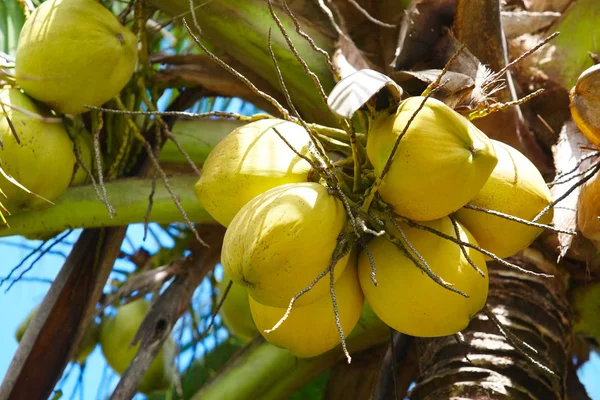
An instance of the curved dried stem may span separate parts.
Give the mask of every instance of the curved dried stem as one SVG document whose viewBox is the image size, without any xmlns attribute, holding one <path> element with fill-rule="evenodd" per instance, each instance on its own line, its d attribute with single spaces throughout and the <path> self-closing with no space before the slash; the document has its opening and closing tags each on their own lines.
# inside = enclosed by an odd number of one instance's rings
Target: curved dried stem
<svg viewBox="0 0 600 400">
<path fill-rule="evenodd" d="M 508 342 L 512 345 L 525 357 L 533 364 L 544 371 L 552 375 L 556 375 L 554 372 L 528 354 L 525 349 L 526 349 L 535 353 L 538 354 L 538 351 L 530 345 L 525 342 L 504 327 L 502 323 L 498 319 L 487 304 L 486 304 L 482 310 L 483 314 L 487 316 L 494 324 L 502 335 L 506 338 Z"/>
<path fill-rule="evenodd" d="M 459 246 L 463 255 L 467 261 L 475 270 L 478 274 L 485 278 L 485 274 L 473 261 L 466 250 L 465 246 L 461 244 L 459 244 Z M 455 233 L 457 239 L 460 240 L 460 230 L 459 225 L 456 219 L 451 215 L 449 217 L 453 225 L 453 226 Z"/>
<path fill-rule="evenodd" d="M 305 73 L 311 78 L 323 101 L 326 106 L 327 104 L 327 97 L 318 77 L 314 72 L 312 72 L 308 66 L 295 47 L 291 39 L 280 20 L 277 16 L 273 8 L 272 0 L 267 0 L 268 4 L 271 15 L 273 19 L 276 23 L 279 29 L 286 41 L 290 50 L 291 50 L 295 57 L 297 59 Z M 270 41 L 270 30 L 269 32 L 269 43 Z"/>
<path fill-rule="evenodd" d="M 549 230 L 560 233 L 572 235 L 577 235 L 576 231 L 566 230 L 554 227 L 553 225 L 542 224 L 526 220 L 512 215 L 489 209 L 488 209 L 470 204 L 466 204 L 464 208 L 480 212 L 482 212 L 518 223 L 525 225 Z"/>
<path fill-rule="evenodd" d="M 393 243 L 403 252 L 406 257 L 410 259 L 417 268 L 426 273 L 428 277 L 443 288 L 458 294 L 466 298 L 470 297 L 469 295 L 453 287 L 453 284 L 447 282 L 433 271 L 425 259 L 412 244 L 394 217 L 393 213 L 389 210 L 390 221 L 394 226 L 400 235 L 402 242 L 392 235 L 388 233 L 386 237 L 389 241 Z M 407 246 L 410 250 L 410 252 L 408 251 Z"/>
<path fill-rule="evenodd" d="M 273 116 L 266 114 L 256 114 L 252 116 L 245 116 L 237 113 L 220 111 L 212 111 L 204 113 L 195 113 L 180 111 L 139 111 L 127 110 L 113 109 L 86 105 L 85 107 L 89 109 L 118 114 L 127 115 L 149 115 L 170 116 L 190 118 L 197 119 L 218 117 L 216 118 L 232 119 L 244 122 L 253 122 L 258 120 L 275 118 Z"/>
<path fill-rule="evenodd" d="M 377 25 L 385 28 L 389 28 L 393 29 L 397 28 L 397 26 L 393 24 L 389 24 L 379 20 L 369 14 L 367 10 L 362 7 L 356 0 L 348 0 L 349 3 L 353 6 L 364 16 L 371 22 Z"/>
<path fill-rule="evenodd" d="M 489 257 L 506 267 L 514 269 L 527 274 L 547 278 L 554 278 L 554 275 L 534 272 L 526 269 L 502 259 L 493 253 L 469 242 L 464 242 L 435 229 L 401 217 L 409 226 L 430 232 L 455 243 L 467 247 L 472 248 L 481 253 Z"/>
<path fill-rule="evenodd" d="M 301 37 L 307 41 L 313 50 L 323 55 L 325 61 L 336 80 L 340 80 L 341 78 L 338 71 L 333 64 L 329 55 L 326 51 L 317 46 L 313 39 L 307 34 L 302 30 L 298 20 L 293 13 L 289 7 L 286 0 L 283 0 L 284 9 L 288 15 L 291 19 L 295 27 L 296 31 Z"/>
<path fill-rule="evenodd" d="M 223 61 L 210 51 L 199 39 L 192 31 L 185 18 L 183 18 L 182 21 L 188 32 L 199 47 L 216 63 L 224 69 L 243 82 L 253 93 L 269 102 L 271 104 L 278 110 L 284 119 L 289 120 L 289 113 L 275 98 L 260 90 L 249 80 L 243 75 Z M 201 29 L 197 21 L 195 13 L 193 10 L 193 0 L 190 0 L 191 9 L 192 9 L 191 15 L 192 15 L 195 27 L 201 33 Z"/>
</svg>

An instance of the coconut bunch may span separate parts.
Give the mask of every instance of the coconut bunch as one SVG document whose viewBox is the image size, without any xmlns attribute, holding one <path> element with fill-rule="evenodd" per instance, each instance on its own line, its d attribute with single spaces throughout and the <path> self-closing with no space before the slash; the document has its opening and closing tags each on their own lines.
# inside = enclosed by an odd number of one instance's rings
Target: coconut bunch
<svg viewBox="0 0 600 400">
<path fill-rule="evenodd" d="M 462 331 L 486 303 L 488 288 L 486 260 L 509 257 L 530 245 L 552 219 L 551 196 L 545 181 L 533 164 L 516 149 L 487 137 L 470 120 L 436 99 L 416 95 L 402 100 L 396 95 L 381 103 L 382 87 L 364 104 L 365 135 L 349 131 L 347 158 L 336 159 L 336 148 L 330 144 L 344 139 L 333 129 L 273 118 L 256 120 L 236 129 L 215 147 L 207 159 L 195 188 L 199 201 L 215 220 L 227 227 L 221 257 L 226 276 L 237 292 L 247 291 L 249 306 L 239 307 L 251 315 L 255 325 L 267 341 L 287 349 L 299 357 L 313 357 L 338 346 L 356 325 L 365 302 L 384 323 L 403 333 L 424 337 L 446 336 Z M 337 86 L 348 86 L 344 79 Z"/>
<path fill-rule="evenodd" d="M 14 85 L 0 88 L 0 167 L 1 219 L 7 214 L 46 207 L 61 196 L 68 186 L 86 183 L 89 173 L 93 170 L 92 163 L 93 145 L 91 136 L 78 121 L 78 115 L 90 110 L 85 106 L 100 106 L 118 94 L 132 77 L 137 61 L 137 40 L 135 35 L 121 24 L 113 13 L 94 0 L 50 0 L 41 4 L 27 19 L 20 34 L 15 61 Z"/>
</svg>

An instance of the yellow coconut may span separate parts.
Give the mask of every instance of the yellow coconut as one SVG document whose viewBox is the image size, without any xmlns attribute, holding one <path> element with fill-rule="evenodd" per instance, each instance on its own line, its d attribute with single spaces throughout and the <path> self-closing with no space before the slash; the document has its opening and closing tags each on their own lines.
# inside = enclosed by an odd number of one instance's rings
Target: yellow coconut
<svg viewBox="0 0 600 400">
<path fill-rule="evenodd" d="M 600 65 L 594 65 L 583 72 L 578 79 L 576 85 L 570 90 L 570 109 L 572 117 L 577 126 L 587 139 L 600 149 L 600 117 L 597 111 L 600 107 Z"/>
<path fill-rule="evenodd" d="M 84 335 L 78 347 L 71 358 L 71 361 L 76 363 L 83 364 L 89 355 L 94 349 L 99 340 L 100 325 L 92 321 L 84 333 Z M 20 324 L 15 333 L 15 337 L 18 343 L 21 341 L 28 327 L 35 316 L 39 308 L 39 306 L 32 311 L 24 321 Z"/>
<path fill-rule="evenodd" d="M 374 259 L 378 286 L 374 286 L 370 278 L 371 268 L 367 255 L 363 250 L 359 258 L 359 277 L 362 289 L 369 304 L 381 320 L 397 331 L 414 336 L 425 337 L 434 337 L 450 335 L 465 329 L 473 317 L 485 304 L 488 292 L 487 268 L 483 256 L 475 250 L 466 248 L 467 253 L 472 260 L 487 277 L 482 277 L 469 263 L 458 245 L 435 234 L 399 223 L 409 241 L 437 275 L 471 297 L 466 298 L 439 285 L 414 265 L 399 248 L 384 237 L 377 237 L 368 244 Z M 449 217 L 423 223 L 422 224 L 456 238 L 454 227 Z M 475 238 L 459 224 L 460 240 L 476 244 Z"/>
<path fill-rule="evenodd" d="M 236 214 L 244 205 L 258 195 L 270 189 L 283 184 L 305 182 L 311 168 L 310 164 L 294 153 L 276 133 L 275 129 L 301 154 L 309 156 L 308 147 L 310 140 L 307 132 L 299 125 L 279 119 L 267 119 L 250 123 L 236 129 L 214 147 L 203 166 L 201 177 L 195 186 L 196 195 L 204 207 L 216 221 L 225 226 L 229 225 Z"/>
<path fill-rule="evenodd" d="M 5 114 L 0 108 L 0 134 L 4 147 L 0 149 L 0 168 L 20 184 L 29 190 L 50 201 L 56 200 L 67 188 L 71 180 L 76 160 L 72 142 L 59 119 L 54 122 L 45 122 L 39 117 L 50 117 L 47 112 L 18 90 L 5 88 L 0 91 L 0 100 L 4 105 Z M 13 214 L 23 210 L 40 208 L 49 206 L 48 202 L 27 192 L 0 175 L 0 190 L 5 196 L 0 195 L 0 202 Z M 8 120 L 9 118 L 22 144 L 18 143 L 13 134 Z"/>
<path fill-rule="evenodd" d="M 230 334 L 240 339 L 241 341 L 246 343 L 253 339 L 258 334 L 258 330 L 252 318 L 248 298 L 248 293 L 244 287 L 236 283 L 233 283 L 221 307 L 220 312 L 223 324 L 226 327 Z M 230 280 L 228 276 L 224 274 L 222 280 L 218 283 L 217 287 L 219 294 L 217 299 L 221 300 Z"/>
<path fill-rule="evenodd" d="M 101 324 L 100 341 L 102 352 L 109 366 L 118 374 L 123 374 L 137 353 L 140 344 L 130 346 L 133 339 L 150 307 L 149 303 L 143 299 L 140 299 L 118 308 L 116 315 L 112 318 L 104 319 Z M 137 389 L 145 394 L 168 389 L 173 381 L 176 372 L 174 364 L 175 344 L 169 337 L 152 362 Z"/>
<path fill-rule="evenodd" d="M 489 138 L 464 117 L 436 99 L 428 99 L 423 109 L 419 112 L 400 142 L 389 171 L 384 177 L 379 193 L 384 201 L 391 205 L 396 213 L 415 221 L 423 221 L 432 220 L 446 216 L 462 207 L 478 193 L 492 172 L 497 162 L 493 147 Z M 396 140 L 405 127 L 408 121 L 423 101 L 423 97 L 411 97 L 401 103 L 394 115 L 380 114 L 370 123 L 367 145 L 367 153 L 378 177 L 383 171 Z"/>
<path fill-rule="evenodd" d="M 508 145 L 494 140 L 498 162 L 492 174 L 482 189 L 469 203 L 474 206 L 504 213 L 526 220 L 531 220 L 552 202 L 552 197 L 547 185 L 538 169 L 522 153 Z M 543 229 L 534 227 L 483 212 L 470 209 L 462 208 L 455 213 L 456 218 L 472 233 L 481 247 L 502 258 L 511 256 L 527 247 L 542 233 Z M 537 222 L 545 224 L 551 223 L 554 211 L 550 210 L 541 217 Z"/>
<path fill-rule="evenodd" d="M 88 111 L 83 105 L 100 106 L 120 92 L 132 76 L 137 60 L 137 40 L 134 34 L 120 24 L 116 16 L 98 2 L 93 0 L 50 0 L 41 4 L 26 21 L 20 33 L 15 62 L 15 71 L 17 82 L 30 96 L 45 103 L 58 112 L 75 114 Z"/>
<path fill-rule="evenodd" d="M 298 357 L 313 357 L 330 350 L 342 342 L 335 320 L 335 316 L 331 296 L 328 294 L 315 302 L 303 307 L 294 307 L 286 320 L 275 330 L 269 333 L 264 333 L 273 327 L 286 312 L 286 308 L 278 308 L 262 305 L 249 296 L 251 312 L 257 326 L 266 340 L 275 345 L 289 350 Z M 356 254 L 351 254 L 353 260 L 335 284 L 334 288 L 340 323 L 345 336 L 349 335 L 358 322 L 364 302 L 364 297 L 359 284 L 356 267 Z"/>
<path fill-rule="evenodd" d="M 583 236 L 591 240 L 597 248 L 600 248 L 600 222 L 599 218 L 600 214 L 600 174 L 596 174 L 583 185 L 578 199 L 577 212 L 577 225 Z"/>
<path fill-rule="evenodd" d="M 269 190 L 253 199 L 243 207 L 233 220 L 225 234 L 221 257 L 224 270 L 233 281 L 244 286 L 255 300 L 262 304 L 274 307 L 287 307 L 292 297 L 308 286 L 330 265 L 338 237 L 346 223 L 346 216 L 342 202 L 331 195 L 325 187 L 317 183 L 303 183 L 282 185 Z M 298 299 L 297 304 L 301 306 L 309 304 L 326 295 L 329 290 L 328 279 L 321 279 L 313 288 Z M 340 276 L 347 264 L 348 255 L 336 263 L 335 272 L 336 278 Z"/>
</svg>

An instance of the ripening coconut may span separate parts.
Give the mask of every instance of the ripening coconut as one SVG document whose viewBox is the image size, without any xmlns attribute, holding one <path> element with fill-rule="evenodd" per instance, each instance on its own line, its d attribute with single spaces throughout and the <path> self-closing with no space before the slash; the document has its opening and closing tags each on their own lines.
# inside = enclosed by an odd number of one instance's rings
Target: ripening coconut
<svg viewBox="0 0 600 400">
<path fill-rule="evenodd" d="M 499 212 L 530 221 L 552 202 L 551 193 L 540 172 L 530 160 L 517 150 L 506 144 L 492 140 L 498 159 L 498 163 L 487 182 L 481 190 L 469 203 L 474 206 Z M 480 246 L 501 258 L 505 258 L 511 256 L 527 247 L 543 232 L 542 228 L 534 227 L 483 212 L 465 208 L 462 208 L 455 213 L 456 218 L 473 234 Z M 552 208 L 542 216 L 537 222 L 547 224 L 552 223 L 553 213 Z"/>
<path fill-rule="evenodd" d="M 446 216 L 462 207 L 480 191 L 495 167 L 497 160 L 493 147 L 489 138 L 467 119 L 436 99 L 429 98 L 412 122 L 399 144 L 389 170 L 383 179 L 379 192 L 383 200 L 391 206 L 397 214 L 416 221 L 428 221 Z M 401 103 L 394 114 L 383 113 L 376 115 L 370 123 L 367 142 L 367 153 L 377 176 L 381 175 L 398 137 L 422 102 L 424 98 L 417 96 L 408 98 Z"/>
<path fill-rule="evenodd" d="M 311 168 L 310 164 L 292 151 L 284 141 L 280 138 L 275 129 L 302 155 L 309 156 L 309 135 L 302 126 L 279 119 L 263 119 L 244 125 L 236 129 L 215 146 L 204 164 L 201 176 L 195 186 L 195 193 L 202 205 L 216 221 L 227 227 L 241 208 L 256 196 L 270 189 L 284 184 L 306 182 Z"/>
<path fill-rule="evenodd" d="M 335 317 L 331 295 L 328 292 L 325 296 L 306 306 L 292 308 L 291 312 L 286 320 L 274 331 L 268 333 L 264 331 L 271 329 L 285 314 L 287 308 L 279 308 L 262 305 L 249 296 L 249 300 L 253 318 L 261 334 L 271 343 L 289 350 L 298 357 L 314 357 L 334 348 L 341 343 L 339 331 L 335 321 Z M 334 285 L 340 323 L 345 336 L 349 335 L 358 322 L 363 308 L 364 298 L 358 278 L 356 267 L 356 253 L 352 253 L 344 272 Z M 325 278 L 329 281 L 329 277 Z"/>
<path fill-rule="evenodd" d="M 54 201 L 67 189 L 72 178 L 76 160 L 72 142 L 61 121 L 55 118 L 50 122 L 44 121 L 41 117 L 52 117 L 49 113 L 30 99 L 16 88 L 5 88 L 0 91 L 0 101 L 5 104 L 4 111 L 0 109 L 0 135 L 4 146 L 0 150 L 0 166 L 5 174 L 36 195 L 29 193 L 0 174 L 0 201 L 12 215 L 24 210 L 44 208 L 50 205 L 49 201 Z M 9 119 L 20 141 L 20 145 L 16 140 Z"/>
<path fill-rule="evenodd" d="M 454 334 L 466 328 L 470 321 L 478 311 L 482 309 L 487 299 L 489 283 L 485 261 L 482 255 L 474 249 L 466 248 L 466 252 L 475 265 L 484 273 L 485 277 L 481 276 L 468 261 L 458 245 L 431 232 L 411 227 L 402 222 L 398 222 L 410 243 L 425 260 L 433 271 L 444 280 L 470 297 L 466 298 L 439 285 L 423 272 L 393 243 L 382 236 L 374 238 L 369 244 L 376 268 L 377 287 L 371 280 L 371 267 L 366 252 L 361 252 L 359 259 L 359 278 L 365 298 L 377 316 L 389 326 L 398 331 L 409 335 L 423 337 L 436 337 Z M 439 219 L 422 224 L 455 238 L 455 229 L 449 217 Z M 477 244 L 474 238 L 464 227 L 459 224 L 460 241 Z M 407 248 L 414 258 L 418 256 L 407 245 L 393 226 L 387 230 L 393 233 Z"/>
<path fill-rule="evenodd" d="M 28 95 L 47 104 L 51 108 L 61 113 L 75 114 L 87 111 L 85 105 L 100 106 L 118 94 L 130 79 L 134 71 L 137 60 L 137 38 L 133 33 L 121 25 L 116 16 L 99 2 L 92 0 L 50 0 L 41 4 L 27 19 L 20 33 L 15 60 L 15 73 L 17 82 Z"/>
<path fill-rule="evenodd" d="M 223 267 L 227 275 L 235 282 L 244 286 L 252 297 L 259 303 L 274 307 L 287 307 L 293 297 L 308 286 L 330 266 L 338 237 L 346 225 L 346 215 L 342 202 L 328 192 L 327 188 L 317 183 L 307 182 L 279 186 L 269 190 L 253 199 L 242 208 L 232 221 L 225 234 L 221 258 Z M 297 300 L 296 304 L 302 306 L 314 302 L 329 292 L 329 280 L 324 278 Z M 341 275 L 348 261 L 348 254 L 338 261 L 335 267 L 336 279 Z"/>
</svg>

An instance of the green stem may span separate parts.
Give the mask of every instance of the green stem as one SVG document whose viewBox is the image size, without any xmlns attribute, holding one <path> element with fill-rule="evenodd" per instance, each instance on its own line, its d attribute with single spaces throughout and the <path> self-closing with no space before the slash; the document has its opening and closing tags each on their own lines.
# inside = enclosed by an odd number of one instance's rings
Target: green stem
<svg viewBox="0 0 600 400">
<path fill-rule="evenodd" d="M 274 90 L 279 90 L 280 86 L 267 48 L 268 30 L 275 25 L 265 0 L 229 0 L 227 1 L 210 1 L 197 8 L 196 15 L 202 32 L 202 36 L 232 57 L 245 67 L 268 81 Z M 273 32 L 272 45 L 286 83 L 295 103 L 304 119 L 332 126 L 337 125 L 337 119 L 323 102 L 311 79 L 304 71 L 290 50 L 281 32 Z M 276 11 L 298 51 L 309 67 L 318 77 L 327 94 L 335 84 L 333 77 L 322 55 L 312 50 L 309 44 L 295 32 L 293 22 L 279 5 L 275 5 Z M 299 15 L 303 29 L 314 41 L 318 46 L 333 55 L 335 47 L 334 39 L 315 24 L 307 22 L 321 17 L 320 11 L 310 9 L 315 15 Z M 191 25 L 192 20 L 189 14 L 189 0 L 148 0 L 150 4 L 173 16 L 184 15 Z"/>
<path fill-rule="evenodd" d="M 341 346 L 314 358 L 298 359 L 288 351 L 264 342 L 255 342 L 236 358 L 213 380 L 206 385 L 192 397 L 192 400 L 215 400 L 219 399 L 238 400 L 252 399 L 275 400 L 287 398 L 305 383 L 318 376 L 344 357 Z M 386 340 L 389 335 L 389 328 L 376 318 L 365 316 L 370 312 L 366 306 L 359 323 L 347 340 L 348 349 L 352 353 L 363 351 Z"/>
<path fill-rule="evenodd" d="M 98 197 L 93 187 L 89 185 L 69 188 L 58 200 L 55 205 L 43 210 L 23 212 L 12 216 L 8 220 L 10 227 L 0 227 L 0 236 L 28 235 L 58 232 L 69 229 L 117 226 L 143 222 L 147 209 L 148 199 L 152 186 L 152 179 L 132 178 L 112 181 L 105 184 L 108 194 L 108 200 L 117 213 L 111 220 L 105 205 Z M 205 222 L 212 221 L 211 217 L 201 206 L 194 193 L 194 184 L 198 181 L 196 177 L 179 176 L 170 178 L 170 183 L 182 206 L 186 211 L 191 220 L 195 222 Z M 182 222 L 181 214 L 163 184 L 158 184 L 153 200 L 153 206 L 148 221 L 166 224 L 176 222 Z"/>
</svg>

